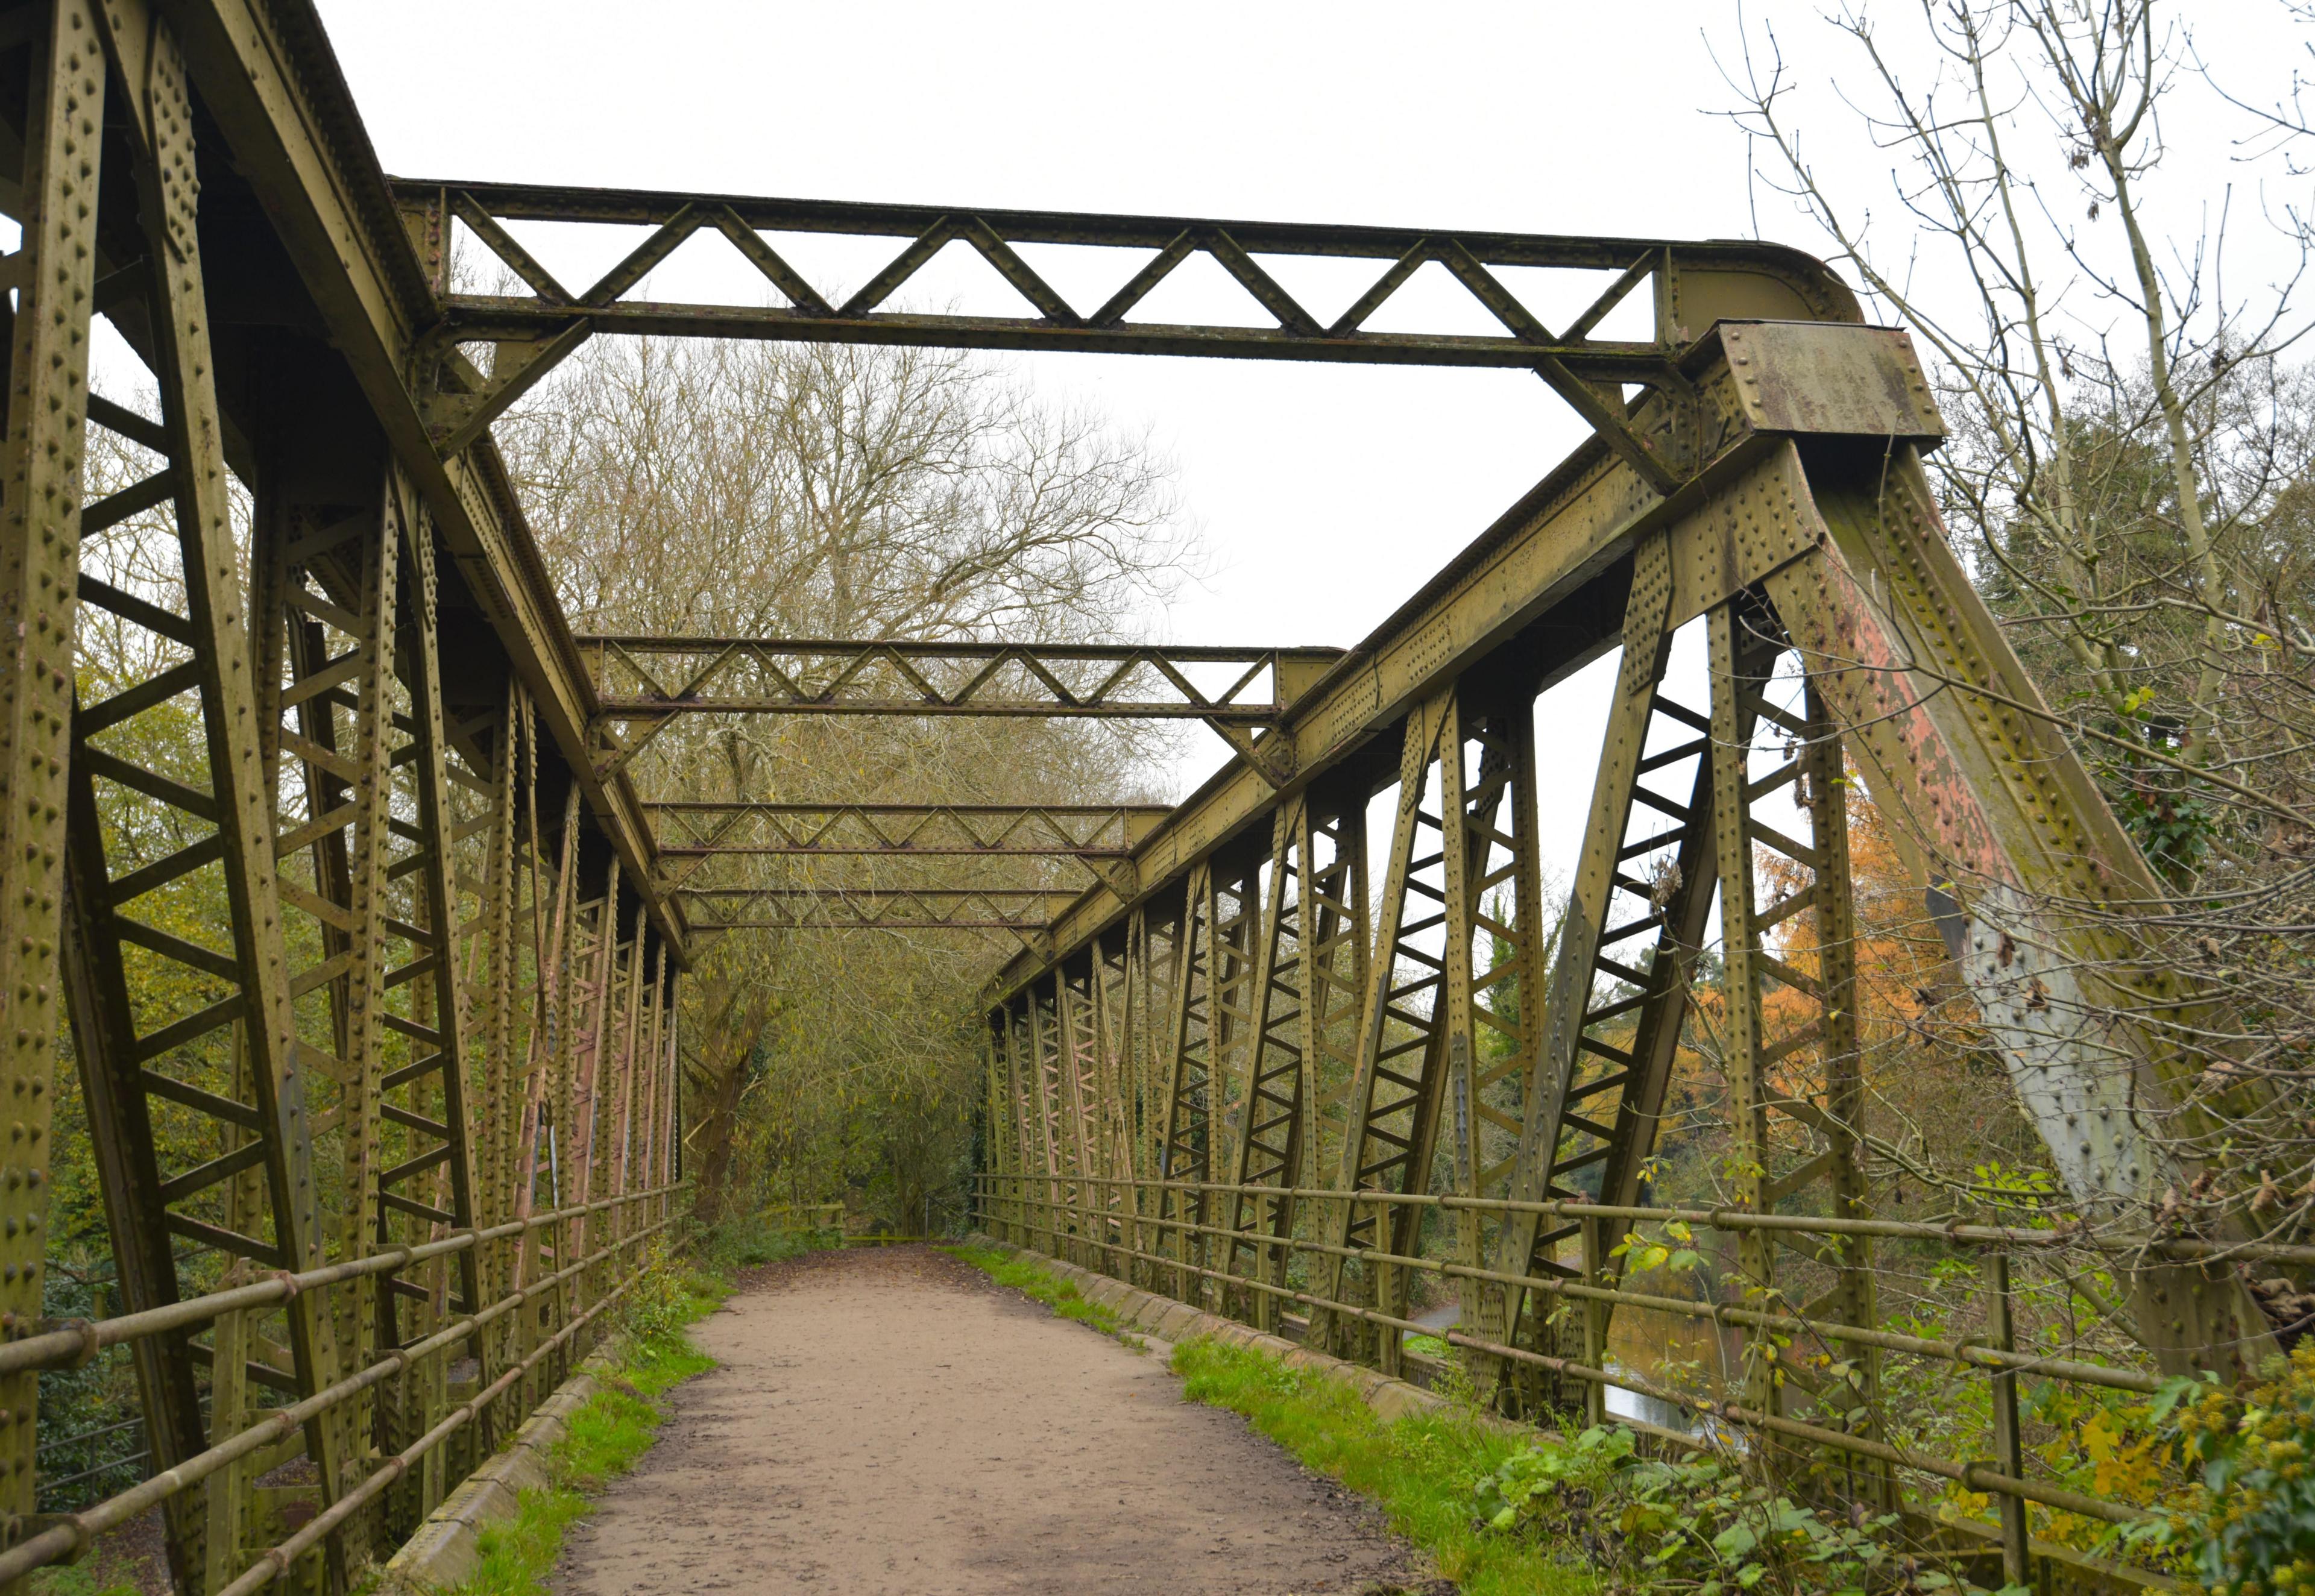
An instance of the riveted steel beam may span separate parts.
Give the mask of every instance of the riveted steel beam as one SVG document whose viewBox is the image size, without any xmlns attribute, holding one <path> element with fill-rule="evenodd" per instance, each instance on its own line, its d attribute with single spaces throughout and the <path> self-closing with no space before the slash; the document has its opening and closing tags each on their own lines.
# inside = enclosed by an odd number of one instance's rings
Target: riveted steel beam
<svg viewBox="0 0 2315 1596">
<path fill-rule="evenodd" d="M 427 506 L 464 601 L 471 603 L 532 699 L 546 736 L 580 785 L 589 813 L 622 863 L 628 892 L 639 894 L 656 928 L 681 954 L 681 926 L 649 886 L 650 844 L 634 791 L 614 772 L 599 773 L 590 758 L 590 722 L 595 707 L 553 587 L 496 448 L 486 437 L 446 458 L 427 430 L 409 382 L 421 336 L 439 321 L 429 235 L 409 231 L 375 159 L 317 14 L 307 0 L 201 0 L 170 9 L 193 89 L 229 156 L 234 179 L 255 197 L 266 232 L 259 252 L 285 255 L 315 318 Z M 130 32 L 144 28 L 142 0 L 120 0 Z"/>
<path fill-rule="evenodd" d="M 88 408 L 87 368 L 96 254 L 96 204 L 108 75 L 93 6 L 84 0 L 57 0 L 35 18 L 26 68 L 18 305 L 10 323 L 4 436 L 0 436 L 0 988 L 11 1012 L 0 1036 L 0 1071 L 20 1129 L 0 1180 L 4 1235 L 0 1304 L 13 1325 L 41 1317 L 49 1184 L 46 1179 L 58 1026 L 71 991 L 61 970 L 74 715 L 74 627 Z M 0 1405 L 20 1418 L 0 1442 L 0 1538 L 13 1543 L 35 1504 L 37 1373 L 0 1378 Z M 200 1425 L 189 1370 L 157 1346 L 137 1363 L 156 1449 L 199 1442 Z M 118 1225 L 131 1167 L 150 1165 L 149 1139 L 142 1148 L 117 1141 L 100 1156 L 109 1213 Z M 168 1270 L 165 1241 L 120 1259 L 120 1279 L 155 1285 Z"/>
<path fill-rule="evenodd" d="M 1120 856 L 1172 811 L 1161 804 L 961 804 L 720 802 L 675 801 L 646 803 L 643 811 L 654 820 L 659 853 L 664 859 L 722 854 L 767 856 L 904 855 Z"/>
<path fill-rule="evenodd" d="M 1903 332 L 1851 325 L 1725 324 L 1688 352 L 1681 368 L 1710 422 L 1697 444 L 1705 464 L 1667 498 L 1598 439 L 1583 445 L 1370 634 L 1285 706 L 1271 741 L 1291 789 L 1342 776 L 1379 790 L 1397 767 L 1388 747 L 1407 714 L 1425 695 L 1477 668 L 1496 665 L 1532 687 L 1548 685 L 1616 643 L 1636 546 L 1650 533 L 1680 524 L 1695 528 L 1671 546 L 1672 624 L 1676 625 L 1802 554 L 1811 534 L 1765 516 L 1768 501 L 1796 490 L 1783 479 L 1758 481 L 1758 467 L 1791 436 L 1867 437 L 1929 444 L 1943 434 L 1917 359 Z M 1193 862 L 1255 829 L 1263 829 L 1282 790 L 1272 775 L 1242 759 L 1212 776 L 1135 849 L 1136 887 L 1144 894 L 1181 878 Z M 1122 913 L 1128 900 L 1106 886 L 1095 888 L 1054 925 L 1057 948 L 1070 951 Z M 1809 404 L 1796 403 L 1767 371 L 1803 361 L 1837 374 Z M 1707 528 L 1714 516 L 1752 516 L 1760 529 L 1739 538 Z M 1035 972 L 1033 961 L 1016 960 L 992 986 L 999 993 Z"/>
<path fill-rule="evenodd" d="M 532 290 L 528 296 L 448 295 L 421 403 L 439 450 L 456 455 L 556 362 L 600 330 L 652 334 L 1534 369 L 1654 492 L 1668 492 L 1694 470 L 1689 417 L 1637 423 L 1626 386 L 1664 395 L 1667 412 L 1690 409 L 1693 395 L 1676 365 L 1695 328 L 1731 313 L 1849 319 L 1854 299 L 1819 263 L 1775 245 L 1581 237 L 879 205 L 409 180 L 395 191 L 415 233 L 442 242 L 461 224 Z M 660 262 L 703 230 L 721 235 L 788 302 L 785 307 L 638 303 L 625 297 Z M 1024 315 L 961 315 L 883 308 L 951 244 L 978 252 L 1016 293 Z M 510 220 L 652 226 L 619 264 L 581 290 L 563 286 L 502 225 Z M 1132 321 L 1131 314 L 1172 272 L 1202 255 L 1234 279 L 1274 325 L 1165 324 Z M 831 303 L 783 255 L 766 232 L 894 237 L 904 241 L 890 263 L 840 304 Z M 1366 325 L 1419 270 L 1439 265 L 1502 330 L 1498 334 L 1375 332 Z M 1279 280 L 1273 269 L 1290 257 L 1374 260 L 1379 273 L 1365 291 L 1324 323 Z M 1100 306 L 1072 306 L 1018 251 L 1049 244 L 1124 252 Z M 1595 297 L 1555 333 L 1501 274 L 1533 267 L 1599 272 Z M 1647 338 L 1616 340 L 1593 335 L 1628 298 L 1651 306 Z M 492 341 L 506 350 L 485 377 L 455 346 Z"/>
<path fill-rule="evenodd" d="M 959 715 L 1012 718 L 1194 719 L 1204 720 L 1273 781 L 1291 775 L 1282 744 L 1266 733 L 1295 696 L 1341 659 L 1340 649 L 1188 647 L 688 637 L 591 636 L 579 639 L 601 707 L 592 723 L 600 771 L 622 770 L 677 718 L 694 714 Z"/>
<path fill-rule="evenodd" d="M 1341 648 L 1159 646 L 589 635 L 577 638 L 606 720 L 635 720 L 679 714 L 949 714 L 1027 717 L 1202 718 L 1252 726 L 1273 723 L 1296 693 L 1342 658 Z M 1210 686 L 1201 686 L 1189 672 L 1197 666 L 1221 666 Z"/>
<path fill-rule="evenodd" d="M 1521 368 L 1534 369 L 1659 492 L 1687 474 L 1678 440 L 1632 424 L 1623 385 L 1680 393 L 1679 352 L 1713 317 L 1698 311 L 1843 319 L 1855 315 L 1854 299 L 1818 262 L 1775 245 L 986 209 L 409 179 L 394 185 L 413 232 L 446 241 L 458 224 L 531 291 L 527 295 L 446 294 L 433 387 L 422 397 L 430 428 L 446 454 L 463 448 L 556 360 L 598 332 Z M 786 303 L 779 306 L 638 302 L 627 297 L 663 259 L 700 233 L 720 235 Z M 563 285 L 505 226 L 523 221 L 651 228 L 618 264 L 585 287 Z M 935 259 L 953 246 L 977 253 L 1010 288 L 1017 313 L 970 315 L 887 308 Z M 1153 324 L 1132 314 L 1172 273 L 1200 256 L 1234 280 L 1271 325 Z M 1368 324 L 1417 271 L 1435 264 L 1501 329 L 1489 333 L 1374 332 Z M 900 241 L 889 264 L 837 303 L 784 255 L 777 235 L 820 234 Z M 1296 257 L 1375 262 L 1373 280 L 1345 306 L 1315 313 L 1279 277 Z M 1555 332 L 1503 274 L 1534 267 L 1597 272 L 1590 301 Z M 1021 251 L 1055 245 L 1112 252 L 1098 296 L 1072 304 Z M 1628 299 L 1651 308 L 1646 337 L 1611 339 L 1595 333 Z M 477 340 L 516 347 L 486 378 L 454 349 Z"/>
<path fill-rule="evenodd" d="M 680 891 L 675 894 L 695 935 L 741 930 L 966 930 L 1011 933 L 1027 946 L 1042 951 L 1051 918 L 1072 898 L 1069 892 L 1033 889 L 889 889 L 736 888 Z"/>
</svg>

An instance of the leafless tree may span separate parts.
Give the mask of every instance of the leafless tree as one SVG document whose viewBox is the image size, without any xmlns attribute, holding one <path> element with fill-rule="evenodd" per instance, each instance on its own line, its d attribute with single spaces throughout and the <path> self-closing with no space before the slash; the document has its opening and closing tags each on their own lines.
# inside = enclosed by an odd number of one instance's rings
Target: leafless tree
<svg viewBox="0 0 2315 1596">
<path fill-rule="evenodd" d="M 1835 51 L 1832 102 L 1816 105 L 1775 29 L 1742 17 L 1717 49 L 1763 183 L 1783 195 L 1881 315 L 1911 329 L 1932 363 L 1953 436 L 1930 462 L 1957 548 L 2164 885 L 2163 896 L 2105 923 L 2120 954 L 2105 989 L 2136 990 L 2126 966 L 2186 966 L 2207 975 L 2213 1002 L 2082 1017 L 2085 1030 L 2123 1016 L 2158 1034 L 2184 1099 L 2149 1122 L 2179 1175 L 2153 1197 L 2160 1222 L 2274 1236 L 2303 1234 L 2315 1204 L 2309 1041 L 2315 1036 L 2315 981 L 2302 954 L 2314 916 L 2315 590 L 2311 590 L 2315 399 L 2301 347 L 2311 324 L 2302 289 L 2311 241 L 2294 156 L 2296 77 L 2255 120 L 2195 50 L 2186 10 L 2160 0 L 1919 0 L 1910 6 L 1841 4 L 1808 43 Z M 2257 204 L 2178 193 L 2169 127 L 2241 129 L 2232 150 Z M 1886 159 L 1885 183 L 1818 156 L 1828 125 L 1863 130 Z M 1917 1148 L 1911 1173 L 1966 1190 L 1974 1148 Z M 2275 30 L 2315 25 L 2305 5 L 2275 5 Z M 2107 914 L 2106 905 L 2046 906 L 2078 921 Z"/>
<path fill-rule="evenodd" d="M 946 350 L 638 341 L 596 345 L 498 430 L 575 630 L 622 633 L 909 640 L 1137 641 L 1197 563 L 1164 459 L 1086 410 L 1047 403 L 988 361 Z M 816 1199 L 877 1173 L 893 1219 L 910 1222 L 961 1166 L 979 1078 L 971 1001 L 1002 950 L 975 934 L 732 933 L 708 944 L 688 988 L 686 1023 L 700 1166 L 714 1186 Z M 777 716 L 686 721 L 663 731 L 631 768 L 650 795 L 728 800 L 1033 802 L 1146 796 L 1170 734 L 1117 722 Z M 720 882 L 744 886 L 907 887 L 943 884 L 1081 889 L 1087 874 L 1067 860 L 773 859 L 719 862 Z"/>
</svg>

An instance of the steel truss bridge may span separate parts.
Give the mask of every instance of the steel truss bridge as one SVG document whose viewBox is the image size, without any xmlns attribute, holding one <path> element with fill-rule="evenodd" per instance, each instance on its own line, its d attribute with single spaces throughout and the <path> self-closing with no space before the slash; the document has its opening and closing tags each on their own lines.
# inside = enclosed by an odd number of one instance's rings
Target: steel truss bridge
<svg viewBox="0 0 2315 1596">
<path fill-rule="evenodd" d="M 678 1212 L 685 1120 L 675 994 L 699 936 L 756 927 L 989 931 L 1012 951 L 989 987 L 983 1218 L 1022 1239 L 1395 1370 L 1412 1273 L 1450 1268 L 1482 1290 L 1462 1332 L 1522 1401 L 1595 1403 L 1619 1271 L 1600 1223 L 1649 1212 L 1645 1175 L 1715 903 L 1723 941 L 1719 1038 L 1740 1139 L 1731 1227 L 1748 1276 L 1778 1279 L 1778 1225 L 1809 1235 L 1822 1333 L 1880 1355 L 1864 1184 L 1843 758 L 1903 824 L 1967 989 L 2075 1197 L 2125 1204 L 2163 1180 L 2133 1113 L 2167 1090 L 2159 1049 L 2126 1024 L 2087 1042 L 2082 1015 L 2189 1001 L 2160 971 L 2115 1001 L 2097 935 L 2042 907 L 2159 895 L 1949 552 L 1919 458 L 1944 432 L 1917 357 L 1815 261 L 1779 246 L 844 203 L 390 178 L 381 172 L 309 0 L 22 0 L 0 9 L 0 202 L 19 222 L 0 483 L 0 1033 L 9 1121 L 0 1202 L 0 1584 L 157 1504 L 184 1592 L 344 1580 L 407 1535 L 563 1377 Z M 589 338 L 620 333 L 1526 368 L 1589 424 L 1590 439 L 1351 648 L 1088 649 L 1015 640 L 573 637 L 563 622 L 489 425 Z M 636 786 L 637 757 L 680 715 L 1135 715 L 1202 720 L 1230 739 L 1232 759 L 1179 807 L 709 804 Z M 76 1513 L 40 1511 L 37 1378 L 117 1345 L 134 1360 L 155 1477 Z M 1619 645 L 1621 661 L 1572 895 L 1545 903 L 1536 826 L 1538 695 Z M 119 1270 L 111 1317 L 43 1319 L 56 1104 L 75 1085 Z M 2235 1368 L 2271 1343 L 2235 1277 L 2158 1246 L 2131 1260 L 2132 1312 L 2167 1362 Z M 728 239 L 783 302 L 775 308 L 639 301 L 651 268 L 703 230 Z M 912 276 L 951 246 L 977 252 L 1021 297 L 1017 315 L 964 316 L 891 307 Z M 1133 314 L 1170 271 L 1202 254 L 1241 287 L 1272 325 L 1159 325 Z M 510 226 L 537 221 L 642 226 L 643 242 L 593 284 L 559 282 Z M 1488 335 L 1369 331 L 1395 290 L 1435 263 L 1495 319 Z M 779 240 L 818 233 L 888 240 L 891 263 L 839 304 L 788 262 Z M 174 532 L 179 576 L 143 585 L 80 552 L 96 532 L 155 512 Z M 749 859 L 907 857 L 905 885 L 764 889 Z M 1289 294 L 1273 268 L 1295 256 L 1367 262 L 1372 287 L 1330 318 Z M 75 639 L 100 622 L 146 634 L 164 666 L 94 692 Z M 1069 301 L 1032 264 L 1052 245 L 1113 251 L 1125 263 L 1100 305 Z M 99 317 L 150 370 L 157 415 L 89 390 Z M 945 859 L 1054 858 L 1080 872 L 1063 887 L 987 888 L 937 876 Z M 1555 329 L 1506 284 L 1535 266 L 1594 274 L 1588 306 Z M 528 291 L 454 292 L 448 261 L 461 228 Z M 84 466 L 102 431 L 151 462 L 143 481 L 93 498 Z M 1709 689 L 1666 691 L 1669 641 L 1690 622 L 1708 634 Z M 1791 1432 L 1790 1393 L 1755 1379 L 1736 1417 Z M 1957 1476 L 2023 1503 L 2014 1423 L 1995 1467 Z M 1888 1483 L 1896 1456 L 1865 1418 L 1839 1440 Z M 1955 1352 L 2011 1395 L 2021 1356 Z M 1425 1207 L 1450 1214 L 1451 1257 L 1424 1253 Z M 1379 797 L 1393 817 L 1378 858 L 1364 818 Z M 1600 335 L 1628 305 L 1647 335 Z"/>
</svg>

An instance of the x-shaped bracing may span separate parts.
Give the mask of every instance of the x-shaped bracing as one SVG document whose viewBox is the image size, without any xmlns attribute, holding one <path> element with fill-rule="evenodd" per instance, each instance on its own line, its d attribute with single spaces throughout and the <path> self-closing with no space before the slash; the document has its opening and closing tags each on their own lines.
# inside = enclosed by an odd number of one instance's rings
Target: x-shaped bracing
<svg viewBox="0 0 2315 1596">
<path fill-rule="evenodd" d="M 597 332 L 1004 349 L 1191 354 L 1232 358 L 1512 368 L 1535 370 L 1658 492 L 1670 492 L 1688 473 L 1661 433 L 1635 426 L 1628 389 L 1686 395 L 1675 361 L 1689 338 L 1677 302 L 1683 270 L 1779 278 L 1805 301 L 1822 288 L 1811 263 L 1774 246 L 1733 243 L 1677 245 L 1664 241 L 846 203 L 667 192 L 399 180 L 394 187 L 445 306 L 421 403 L 439 450 L 458 453 L 562 359 Z M 719 235 L 785 303 L 779 306 L 653 302 L 628 297 L 654 270 L 698 233 Z M 1020 315 L 971 315 L 887 308 L 951 244 L 972 249 L 1020 300 Z M 651 227 L 619 262 L 582 290 L 569 289 L 508 227 L 527 221 Z M 1218 265 L 1272 324 L 1172 324 L 1130 320 L 1160 286 L 1197 256 Z M 848 297 L 825 295 L 765 235 L 844 235 L 899 239 L 899 252 Z M 1376 331 L 1370 325 L 1423 268 L 1436 264 L 1497 327 L 1489 332 Z M 1058 244 L 1133 251 L 1136 261 L 1096 307 L 1081 310 L 1023 254 L 1022 248 Z M 1333 318 L 1317 315 L 1264 262 L 1299 257 L 1370 259 L 1380 269 L 1366 288 Z M 1606 279 L 1586 306 L 1555 331 L 1504 278 L 1505 270 L 1539 267 L 1591 271 Z M 529 291 L 486 296 L 449 291 L 451 239 L 460 226 Z M 1654 315 L 1646 339 L 1597 337 L 1612 313 L 1652 283 Z M 457 353 L 457 345 L 482 341 L 500 348 L 487 375 Z"/>
<path fill-rule="evenodd" d="M 679 715 L 700 714 L 876 715 L 1203 720 L 1274 783 L 1291 777 L 1283 741 L 1268 736 L 1293 697 L 1342 658 L 1342 650 L 1328 648 L 1247 648 L 704 637 L 587 636 L 578 640 L 596 692 L 598 758 L 606 774 L 623 768 Z M 1201 686 L 1192 669 L 1218 667 L 1227 674 L 1217 686 Z"/>
</svg>

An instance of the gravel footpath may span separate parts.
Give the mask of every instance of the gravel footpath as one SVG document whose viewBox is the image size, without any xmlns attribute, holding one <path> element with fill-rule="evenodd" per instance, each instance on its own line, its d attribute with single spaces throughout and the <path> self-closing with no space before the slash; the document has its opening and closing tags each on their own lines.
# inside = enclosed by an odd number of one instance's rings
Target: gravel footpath
<svg viewBox="0 0 2315 1596">
<path fill-rule="evenodd" d="M 693 1334 L 721 1367 L 678 1388 L 656 1445 L 571 1534 L 553 1588 L 570 1596 L 804 1589 L 865 1596 L 1002 1592 L 1099 1592 L 1134 1596 L 1253 1596 L 1432 1589 L 1370 1504 L 1301 1467 L 1229 1412 L 1183 1403 L 1177 1380 L 1154 1360 L 1066 1320 L 940 1252 L 912 1246 L 819 1255 L 758 1271 Z"/>
</svg>

